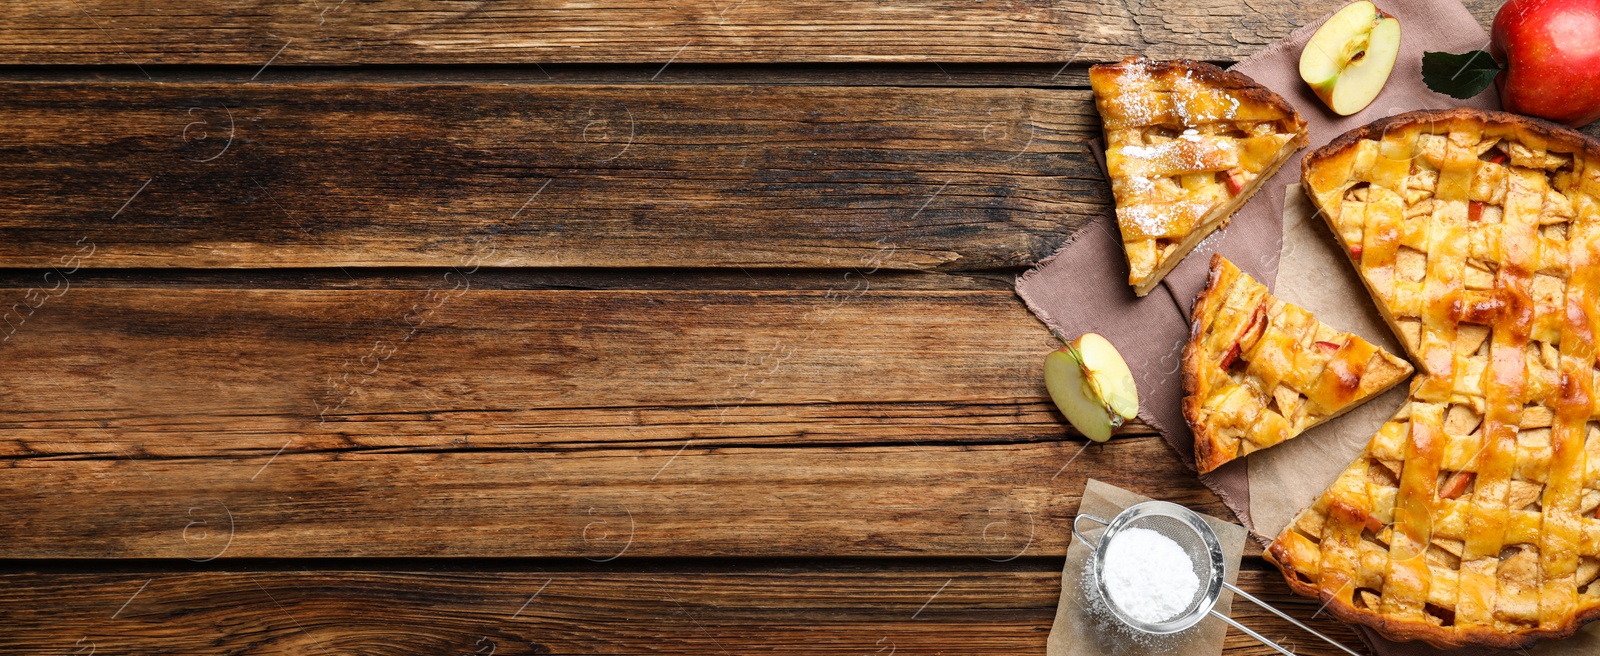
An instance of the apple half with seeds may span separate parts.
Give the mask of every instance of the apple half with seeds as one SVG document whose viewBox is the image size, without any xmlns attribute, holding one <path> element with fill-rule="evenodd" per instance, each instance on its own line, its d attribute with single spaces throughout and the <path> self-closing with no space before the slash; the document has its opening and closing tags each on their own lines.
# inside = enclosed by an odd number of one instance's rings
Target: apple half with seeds
<svg viewBox="0 0 1600 656">
<path fill-rule="evenodd" d="M 1399 52 L 1401 33 L 1399 20 L 1385 13 L 1368 0 L 1360 0 L 1344 7 L 1327 20 L 1314 34 L 1302 51 L 1299 66 L 1300 76 L 1329 108 L 1337 114 L 1347 116 L 1365 109 L 1379 94 L 1388 80 Z"/>
<path fill-rule="evenodd" d="M 1136 416 L 1138 408 L 1138 393 L 1130 370 L 1120 354 L 1108 340 L 1096 333 L 1087 333 L 1045 356 L 1044 372 L 1046 386 L 1054 402 L 1073 427 L 1090 439 L 1100 442 L 1107 441 L 1115 429 Z"/>
</svg>

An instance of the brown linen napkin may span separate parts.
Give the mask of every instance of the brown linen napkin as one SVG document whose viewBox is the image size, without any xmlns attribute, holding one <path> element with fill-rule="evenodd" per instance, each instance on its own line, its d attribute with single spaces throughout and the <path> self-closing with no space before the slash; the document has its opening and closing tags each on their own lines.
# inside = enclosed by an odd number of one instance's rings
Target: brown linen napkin
<svg viewBox="0 0 1600 656">
<path fill-rule="evenodd" d="M 1228 626 L 1215 618 L 1207 618 L 1188 630 L 1167 636 L 1144 636 L 1124 628 L 1102 608 L 1097 609 L 1084 585 L 1092 547 L 1075 538 L 1069 546 L 1062 577 L 1062 590 L 1057 612 L 1047 643 L 1047 656 L 1144 656 L 1148 655 L 1201 656 L 1221 653 Z M 1150 499 L 1090 478 L 1086 483 L 1079 512 L 1110 520 L 1123 509 Z M 1227 582 L 1235 583 L 1247 532 L 1243 527 L 1208 516 L 1201 517 L 1215 530 L 1222 548 Z M 1231 594 L 1225 588 L 1215 608 L 1226 615 L 1231 613 Z M 1085 533 L 1089 541 L 1098 540 L 1103 531 L 1098 527 Z"/>
<path fill-rule="evenodd" d="M 1017 293 L 1047 326 L 1070 336 L 1092 331 L 1101 333 L 1122 351 L 1132 368 L 1141 393 L 1140 419 L 1153 426 L 1186 461 L 1193 452 L 1193 439 L 1182 418 L 1179 362 L 1193 298 L 1203 288 L 1211 252 L 1220 252 L 1246 272 L 1271 286 L 1277 281 L 1283 234 L 1282 213 L 1286 186 L 1299 181 L 1301 151 L 1234 216 L 1229 226 L 1205 240 L 1165 278 L 1162 289 L 1138 300 L 1126 282 L 1127 266 L 1113 217 L 1099 217 L 1071 237 L 1061 249 L 1017 280 Z M 1485 46 L 1489 36 L 1457 0 L 1383 0 L 1378 4 L 1402 23 L 1402 48 L 1390 80 L 1372 105 L 1352 117 L 1333 115 L 1298 77 L 1298 54 L 1324 17 L 1233 67 L 1283 96 L 1307 121 L 1311 148 L 1319 147 L 1346 131 L 1384 117 L 1417 109 L 1459 106 L 1498 109 L 1494 93 L 1463 102 L 1429 91 L 1420 78 L 1420 59 L 1423 51 L 1460 52 Z M 1202 478 L 1252 531 L 1257 531 L 1250 512 L 1250 486 L 1245 462 L 1236 461 Z M 1349 298 L 1348 303 L 1372 304 L 1364 292 Z"/>
</svg>

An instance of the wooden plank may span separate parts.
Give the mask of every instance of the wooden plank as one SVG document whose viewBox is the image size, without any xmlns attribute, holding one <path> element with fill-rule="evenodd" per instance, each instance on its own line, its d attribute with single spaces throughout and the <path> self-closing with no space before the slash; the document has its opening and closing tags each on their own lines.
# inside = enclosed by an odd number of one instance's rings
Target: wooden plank
<svg viewBox="0 0 1600 656">
<path fill-rule="evenodd" d="M 839 288 L 846 270 L 809 269 L 533 268 L 481 268 L 470 276 L 472 290 L 525 290 L 548 291 L 573 290 L 684 290 L 799 290 L 822 291 Z M 449 267 L 210 269 L 84 268 L 69 275 L 73 288 L 195 289 L 376 290 L 413 290 L 419 292 L 438 287 Z M 870 290 L 989 291 L 1013 290 L 1017 272 L 1010 270 L 966 272 L 934 272 L 881 269 L 861 279 L 870 282 Z M 55 281 L 56 273 L 34 269 L 0 269 L 0 290 L 23 290 Z M 859 273 L 851 273 L 852 284 Z"/>
<path fill-rule="evenodd" d="M 1158 437 L 1124 439 L 1091 448 L 1077 441 L 992 445 L 720 447 L 685 441 L 672 448 L 544 451 L 532 449 L 476 450 L 463 448 L 435 453 L 347 451 L 273 454 L 244 458 L 13 460 L 0 478 L 0 497 L 6 500 L 0 551 L 12 558 L 419 557 L 556 557 L 863 556 L 973 556 L 996 559 L 1065 553 L 1069 524 L 1087 477 L 1101 478 L 1144 494 L 1226 516 L 1228 512 Z"/>
<path fill-rule="evenodd" d="M 892 62 L 859 64 L 805 63 L 702 64 L 675 62 L 664 71 L 660 63 L 604 64 L 546 64 L 538 66 L 475 64 L 441 66 L 419 65 L 392 65 L 369 67 L 323 66 L 272 66 L 259 72 L 251 84 L 461 84 L 662 86 L 667 85 L 749 85 L 856 86 L 1089 88 L 1087 70 L 1095 61 L 1085 60 L 1063 66 L 1059 64 Z M 237 84 L 242 77 L 240 68 L 227 66 L 168 66 L 140 69 L 127 66 L 0 66 L 0 82 L 88 82 L 142 84 Z M 258 68 L 242 71 L 255 76 Z"/>
<path fill-rule="evenodd" d="M 830 2 L 807 0 L 753 2 L 725 0 L 689 3 L 614 0 L 557 6 L 533 1 L 434 3 L 412 0 L 347 3 L 246 2 L 242 0 L 200 0 L 174 12 L 160 2 L 33 0 L 16 9 L 0 36 L 0 64 L 184 64 L 293 65 L 614 62 L 823 62 L 856 61 L 1053 62 L 1118 59 L 1128 54 L 1220 60 L 1237 60 L 1338 7 L 1344 0 L 1283 4 L 1266 11 L 1241 0 L 1090 0 L 971 3 L 948 0 Z M 1486 25 L 1498 3 L 1492 0 L 1468 0 L 1467 4 Z"/>
<path fill-rule="evenodd" d="M 1084 450 L 1049 406 L 1037 368 L 1053 342 L 1009 291 L 878 291 L 866 284 L 829 291 L 553 291 L 471 290 L 469 277 L 452 270 L 435 291 L 65 288 L 60 296 L 14 294 L 44 302 L 0 347 L 0 367 L 15 374 L 0 382 L 8 465 L 0 490 L 8 506 L 0 552 L 15 557 L 432 556 L 787 555 L 972 554 L 998 558 L 1064 549 L 1064 522 L 1087 475 L 1099 476 L 1150 494 L 1226 512 L 1157 438 Z M 635 540 L 619 540 L 624 520 Z"/>
<path fill-rule="evenodd" d="M 477 276 L 450 269 L 424 289 L 228 289 L 99 287 L 55 276 L 30 289 L 0 290 L 0 368 L 13 373 L 0 379 L 0 457 L 218 457 L 360 449 L 582 449 L 605 443 L 628 447 L 739 446 L 1027 442 L 1062 439 L 1067 426 L 1049 402 L 1040 371 L 1043 355 L 1058 345 L 1009 290 L 933 291 L 873 289 L 879 274 L 833 273 L 830 289 L 771 291 L 578 291 L 473 289 Z"/>
<path fill-rule="evenodd" d="M 86 267 L 458 266 L 481 245 L 484 265 L 532 267 L 797 267 L 973 270 L 1027 264 L 1050 254 L 1086 217 L 1107 211 L 1110 196 L 1085 144 L 1100 129 L 1087 91 L 1013 88 L 906 88 L 727 85 L 681 86 L 330 84 L 126 84 L 0 83 L 0 122 L 12 127 L 0 145 L 0 267 L 54 268 L 82 249 Z"/>
<path fill-rule="evenodd" d="M 782 652 L 828 654 L 1042 654 L 1060 589 L 1059 562 L 1036 559 L 1020 567 L 884 562 L 814 565 L 757 564 L 653 565 L 617 570 L 555 565 L 531 571 L 401 571 L 34 573 L 0 574 L 0 651 L 26 653 L 124 653 L 333 653 L 377 645 L 393 653 L 580 653 L 733 654 Z M 1276 571 L 1241 571 L 1240 586 L 1271 598 L 1282 609 L 1350 645 L 1359 645 L 1349 628 L 1317 612 L 1314 601 L 1289 595 Z M 1312 656 L 1337 653 L 1282 621 L 1243 603 L 1236 603 L 1234 617 L 1270 636 L 1287 639 L 1297 653 Z M 1240 656 L 1272 653 L 1242 635 L 1230 631 L 1227 655 Z"/>
</svg>

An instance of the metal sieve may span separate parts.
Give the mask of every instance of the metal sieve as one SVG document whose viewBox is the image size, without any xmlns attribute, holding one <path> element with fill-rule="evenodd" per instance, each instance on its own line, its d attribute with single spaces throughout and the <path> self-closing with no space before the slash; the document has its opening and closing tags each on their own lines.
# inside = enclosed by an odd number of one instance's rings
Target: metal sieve
<svg viewBox="0 0 1600 656">
<path fill-rule="evenodd" d="M 1225 565 L 1220 544 L 1214 531 L 1199 515 L 1181 505 L 1160 501 L 1148 501 L 1128 507 L 1109 521 L 1092 515 L 1080 514 L 1074 518 L 1072 530 L 1076 539 L 1083 540 L 1092 548 L 1091 569 L 1097 591 L 1112 615 L 1120 622 L 1138 631 L 1153 634 L 1172 634 L 1192 627 L 1209 614 L 1286 656 L 1296 656 L 1292 652 L 1214 609 L 1224 588 L 1353 656 L 1362 656 L 1225 581 Z M 1184 611 L 1163 622 L 1151 623 L 1132 617 L 1112 601 L 1102 573 L 1105 563 L 1106 550 L 1100 548 L 1122 531 L 1131 528 L 1141 528 L 1154 531 L 1178 544 L 1189 557 L 1200 586 Z M 1097 542 L 1090 542 L 1080 530 L 1081 520 L 1088 520 L 1106 527 Z"/>
</svg>

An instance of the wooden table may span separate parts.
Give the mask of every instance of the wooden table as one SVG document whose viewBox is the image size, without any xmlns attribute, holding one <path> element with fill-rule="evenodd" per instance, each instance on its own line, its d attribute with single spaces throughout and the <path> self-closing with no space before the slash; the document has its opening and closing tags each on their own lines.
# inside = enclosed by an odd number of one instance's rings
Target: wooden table
<svg viewBox="0 0 1600 656">
<path fill-rule="evenodd" d="M 621 653 L 1043 654 L 1072 517 L 1089 476 L 1224 517 L 1229 513 L 1160 440 L 1139 429 L 1102 447 L 1070 435 L 1042 388 L 1040 361 L 1055 342 L 1012 293 L 1012 280 L 1110 203 L 1086 142 L 1098 132 L 1085 67 L 1131 54 L 1234 61 L 1337 6 L 1338 0 L 1268 6 L 1239 0 L 920 0 L 758 0 L 549 2 L 24 0 L 0 30 L 0 266 L 8 312 L 1 323 L 0 650 L 7 653 L 277 653 L 444 654 Z M 1293 595 L 1252 549 L 1241 584 L 1350 643 L 1354 636 Z M 1241 605 L 1241 619 L 1312 654 L 1329 653 L 1282 623 Z M 1228 653 L 1267 653 L 1235 633 Z M 1486 25 L 1498 3 L 1472 0 Z"/>
</svg>

